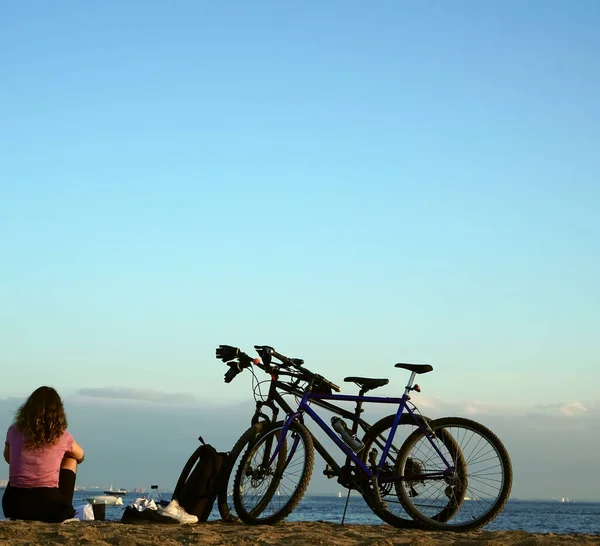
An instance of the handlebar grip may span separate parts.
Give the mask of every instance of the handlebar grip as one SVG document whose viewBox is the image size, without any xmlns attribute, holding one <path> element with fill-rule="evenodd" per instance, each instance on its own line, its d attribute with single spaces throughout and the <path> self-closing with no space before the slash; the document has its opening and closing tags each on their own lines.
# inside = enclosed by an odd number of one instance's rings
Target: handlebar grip
<svg viewBox="0 0 600 546">
<path fill-rule="evenodd" d="M 287 357 L 279 353 L 273 349 L 271 349 L 271 354 L 276 358 L 282 361 L 284 364 L 289 365 L 293 365 L 292 361 Z"/>
<path fill-rule="evenodd" d="M 294 358 L 290 358 L 283 355 L 274 350 L 275 349 L 270 348 L 271 350 L 271 354 L 276 358 L 282 361 L 285 365 L 290 366 L 297 368 L 301 367 L 304 363 L 304 359 Z"/>
<path fill-rule="evenodd" d="M 329 380 L 318 374 L 314 377 L 316 377 L 317 381 L 327 386 L 336 392 L 341 392 L 341 388 L 337 385 Z"/>
<path fill-rule="evenodd" d="M 240 373 L 246 368 L 250 367 L 252 364 L 256 364 L 260 363 L 260 359 L 252 359 L 246 354 L 236 349 L 238 353 L 237 360 L 234 360 L 227 362 L 229 369 L 226 373 L 224 379 L 226 383 L 230 382 Z"/>
<path fill-rule="evenodd" d="M 240 349 L 232 346 L 224 345 L 220 345 L 216 350 L 216 358 L 220 359 L 224 362 L 230 361 L 238 357 L 240 353 Z"/>
<path fill-rule="evenodd" d="M 332 390 L 334 390 L 336 392 L 341 392 L 341 388 L 337 385 L 331 382 L 329 382 L 331 386 Z"/>
<path fill-rule="evenodd" d="M 234 367 L 230 367 L 228 371 L 226 373 L 224 377 L 225 384 L 226 383 L 230 383 L 241 371 Z"/>
</svg>

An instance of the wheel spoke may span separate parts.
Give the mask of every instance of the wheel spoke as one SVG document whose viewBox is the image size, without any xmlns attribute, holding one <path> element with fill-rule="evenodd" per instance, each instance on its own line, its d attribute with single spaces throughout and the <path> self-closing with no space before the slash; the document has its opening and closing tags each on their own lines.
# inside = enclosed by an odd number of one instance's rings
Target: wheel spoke
<svg viewBox="0 0 600 546">
<path fill-rule="evenodd" d="M 280 447 L 279 453 L 273 456 L 278 445 L 283 424 L 279 423 L 267 428 L 242 458 L 237 469 L 233 492 L 235 508 L 239 517 L 246 523 L 252 524 L 263 523 L 272 524 L 285 518 L 295 507 L 302 497 L 310 479 L 314 457 L 312 439 L 307 429 L 298 423 L 292 425 Z"/>
<path fill-rule="evenodd" d="M 410 436 L 402 447 L 399 456 L 400 471 L 406 476 L 417 458 L 423 466 L 423 472 L 412 481 L 399 482 L 399 498 L 408 513 L 420 520 L 428 527 L 460 531 L 477 529 L 492 520 L 502 508 L 508 498 L 512 482 L 512 470 L 508 454 L 500 441 L 489 429 L 471 420 L 459 418 L 446 418 L 431 422 L 431 426 L 435 433 L 435 445 L 449 464 L 448 469 L 428 437 L 419 431 Z M 454 503 L 453 512 L 446 512 L 440 518 L 440 507 Z M 442 468 L 447 474 L 443 480 L 433 476 Z"/>
</svg>

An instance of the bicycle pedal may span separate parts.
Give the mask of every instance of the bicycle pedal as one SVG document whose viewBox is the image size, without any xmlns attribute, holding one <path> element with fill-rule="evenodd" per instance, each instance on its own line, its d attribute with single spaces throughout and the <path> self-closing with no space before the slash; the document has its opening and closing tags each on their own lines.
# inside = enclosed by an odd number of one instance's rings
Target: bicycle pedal
<svg viewBox="0 0 600 546">
<path fill-rule="evenodd" d="M 326 467 L 323 471 L 323 474 L 329 479 L 334 478 L 336 475 L 332 468 L 331 469 L 330 465 L 326 465 Z"/>
</svg>

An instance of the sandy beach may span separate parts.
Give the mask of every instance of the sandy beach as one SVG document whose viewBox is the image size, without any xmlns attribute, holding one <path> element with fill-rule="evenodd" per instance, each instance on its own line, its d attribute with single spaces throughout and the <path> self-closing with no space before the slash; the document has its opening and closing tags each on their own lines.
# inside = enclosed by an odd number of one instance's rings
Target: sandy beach
<svg viewBox="0 0 600 546">
<path fill-rule="evenodd" d="M 55 545 L 143 545 L 164 546 L 185 544 L 190 545 L 232 546 L 237 545 L 350 546 L 394 546 L 398 545 L 439 546 L 517 546 L 600 545 L 600 535 L 574 535 L 534 534 L 518 531 L 481 531 L 464 534 L 399 530 L 385 525 L 344 525 L 314 522 L 283 523 L 273 526 L 249 526 L 238 523 L 213 522 L 191 525 L 126 525 L 115 522 L 74 522 L 62 524 L 47 524 L 35 522 L 1 521 L 0 526 L 0 545 L 29 545 L 34 544 Z"/>
</svg>

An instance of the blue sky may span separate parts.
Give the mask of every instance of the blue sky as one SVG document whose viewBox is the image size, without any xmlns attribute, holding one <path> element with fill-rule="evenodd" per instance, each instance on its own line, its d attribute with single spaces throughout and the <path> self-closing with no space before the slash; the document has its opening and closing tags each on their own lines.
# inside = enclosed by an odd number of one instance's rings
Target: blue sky
<svg viewBox="0 0 600 546">
<path fill-rule="evenodd" d="M 0 321 L 1 397 L 24 397 L 45 382 L 72 397 L 85 388 L 143 389 L 192 396 L 211 402 L 244 402 L 251 397 L 247 379 L 223 385 L 223 367 L 213 356 L 217 344 L 271 344 L 339 383 L 347 374 L 392 378 L 388 393 L 399 391 L 405 377 L 391 366 L 397 361 L 430 362 L 436 370 L 421 382 L 427 395 L 457 402 L 490 405 L 498 415 L 514 406 L 593 405 L 598 399 L 600 236 L 600 5 L 596 2 L 354 2 L 131 2 L 4 2 L 0 22 L 0 149 Z"/>
</svg>

